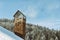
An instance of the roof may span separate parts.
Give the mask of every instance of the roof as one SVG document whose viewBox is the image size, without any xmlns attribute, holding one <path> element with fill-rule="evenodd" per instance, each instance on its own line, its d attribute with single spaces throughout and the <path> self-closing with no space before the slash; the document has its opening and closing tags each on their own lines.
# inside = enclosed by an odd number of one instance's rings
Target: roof
<svg viewBox="0 0 60 40">
<path fill-rule="evenodd" d="M 13 16 L 14 18 L 17 14 L 18 17 L 21 13 L 24 17 L 26 17 L 21 11 L 17 10 L 17 11 Z"/>
</svg>

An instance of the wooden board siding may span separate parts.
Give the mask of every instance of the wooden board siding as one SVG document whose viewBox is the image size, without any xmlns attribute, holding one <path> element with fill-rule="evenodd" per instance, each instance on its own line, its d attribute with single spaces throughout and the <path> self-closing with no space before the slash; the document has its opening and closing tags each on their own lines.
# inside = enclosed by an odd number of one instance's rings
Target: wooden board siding
<svg viewBox="0 0 60 40">
<path fill-rule="evenodd" d="M 18 10 L 14 15 L 14 25 L 15 27 L 13 29 L 16 35 L 20 36 L 20 37 L 24 38 L 26 33 L 25 30 L 26 21 L 26 17 L 23 13 Z"/>
<path fill-rule="evenodd" d="M 15 25 L 14 29 L 13 29 L 15 33 L 16 33 L 19 37 L 21 34 L 24 39 L 26 32 L 25 34 L 25 30 L 26 20 L 24 19 L 17 19 L 19 20 L 15 19 L 14 23 Z M 18 35 L 19 33 L 20 35 Z"/>
</svg>

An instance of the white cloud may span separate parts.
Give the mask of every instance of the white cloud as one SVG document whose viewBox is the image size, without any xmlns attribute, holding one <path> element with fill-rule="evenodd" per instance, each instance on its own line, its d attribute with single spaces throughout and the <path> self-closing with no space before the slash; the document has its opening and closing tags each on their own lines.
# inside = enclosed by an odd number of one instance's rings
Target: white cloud
<svg viewBox="0 0 60 40">
<path fill-rule="evenodd" d="M 33 18 L 37 17 L 37 12 L 36 8 L 32 6 L 28 6 L 27 10 L 25 12 L 28 17 Z"/>
<path fill-rule="evenodd" d="M 16 40 L 14 39 L 9 36 L 5 34 L 0 31 L 0 40 Z"/>
</svg>

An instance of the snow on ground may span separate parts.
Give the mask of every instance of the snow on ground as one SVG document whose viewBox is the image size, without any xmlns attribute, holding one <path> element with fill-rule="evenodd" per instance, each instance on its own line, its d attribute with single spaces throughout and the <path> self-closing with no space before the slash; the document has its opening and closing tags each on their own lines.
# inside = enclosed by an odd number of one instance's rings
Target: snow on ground
<svg viewBox="0 0 60 40">
<path fill-rule="evenodd" d="M 7 35 L 0 31 L 0 40 L 16 40 Z"/>
<path fill-rule="evenodd" d="M 0 26 L 0 40 L 23 40 L 23 39 L 17 36 L 12 32 L 11 32 Z"/>
</svg>

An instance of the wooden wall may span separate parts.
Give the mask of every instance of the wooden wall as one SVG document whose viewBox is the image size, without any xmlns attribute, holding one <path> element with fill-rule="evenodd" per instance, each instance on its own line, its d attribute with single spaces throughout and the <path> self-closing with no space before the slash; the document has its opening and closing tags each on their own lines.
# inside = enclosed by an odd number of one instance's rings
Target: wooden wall
<svg viewBox="0 0 60 40">
<path fill-rule="evenodd" d="M 22 18 L 21 19 L 17 18 L 16 18 L 14 22 L 15 27 L 14 27 L 13 31 L 14 29 L 14 31 L 17 35 L 22 37 L 23 39 L 25 36 L 25 30 L 26 26 L 25 28 L 26 23 L 26 19 Z"/>
</svg>

